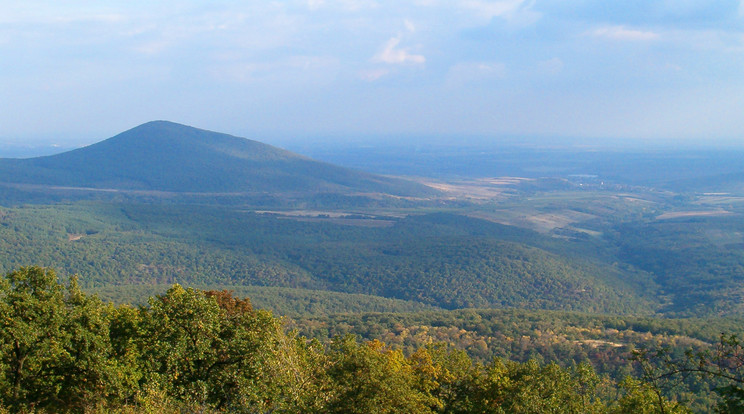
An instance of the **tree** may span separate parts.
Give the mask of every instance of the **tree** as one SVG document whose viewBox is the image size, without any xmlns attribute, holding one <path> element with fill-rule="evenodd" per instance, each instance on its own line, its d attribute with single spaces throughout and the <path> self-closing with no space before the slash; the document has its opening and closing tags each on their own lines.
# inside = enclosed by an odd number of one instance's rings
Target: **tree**
<svg viewBox="0 0 744 414">
<path fill-rule="evenodd" d="M 294 345 L 284 342 L 280 322 L 267 311 L 254 311 L 247 300 L 238 299 L 226 292 L 206 292 L 174 285 L 165 295 L 151 299 L 149 309 L 143 309 L 140 340 L 144 374 L 143 383 L 153 382 L 160 385 L 169 395 L 188 403 L 237 412 L 252 412 L 266 410 L 275 410 L 283 405 L 282 388 L 289 380 L 282 375 L 289 373 L 275 368 L 282 353 L 289 352 L 281 346 L 290 347 Z"/>
<path fill-rule="evenodd" d="M 486 367 L 485 377 L 479 380 L 478 389 L 475 395 L 478 401 L 477 412 L 498 413 L 506 412 L 523 413 L 549 412 L 554 413 L 599 413 L 607 410 L 599 391 L 601 380 L 590 366 L 582 364 L 572 369 L 564 369 L 553 363 L 542 365 L 534 360 L 522 363 L 497 359 Z"/>
<path fill-rule="evenodd" d="M 66 287 L 59 283 L 54 270 L 38 267 L 24 267 L 5 276 L 0 283 L 0 378 L 0 398 L 10 409 L 47 408 L 60 411 L 69 410 L 81 410 L 117 396 L 129 385 L 117 375 L 121 370 L 116 361 L 111 359 L 111 350 L 108 327 L 108 316 L 105 308 L 97 298 L 83 294 L 74 277 Z"/>
<path fill-rule="evenodd" d="M 687 413 L 689 411 L 685 407 L 677 403 L 670 401 L 660 394 L 659 390 L 649 383 L 629 377 L 628 377 L 619 384 L 622 391 L 621 395 L 611 412 L 619 414 L 631 413 L 636 414 L 667 414 Z"/>
<path fill-rule="evenodd" d="M 644 371 L 643 379 L 661 399 L 662 382 L 679 382 L 691 376 L 695 376 L 715 383 L 714 389 L 721 399 L 717 410 L 728 413 L 744 412 L 744 345 L 737 335 L 721 333 L 718 343 L 709 348 L 695 350 L 687 349 L 681 357 L 674 354 L 667 347 L 651 350 L 639 350 L 634 352 L 634 358 L 640 365 Z"/>
<path fill-rule="evenodd" d="M 421 389 L 432 394 L 438 403 L 437 410 L 446 413 L 466 413 L 474 411 L 473 400 L 473 393 L 481 372 L 480 365 L 474 365 L 469 356 L 463 351 L 453 350 L 443 343 L 437 343 L 418 349 L 410 358 L 419 381 Z"/>
<path fill-rule="evenodd" d="M 352 335 L 335 339 L 332 345 L 331 356 L 332 364 L 329 370 L 329 376 L 333 386 L 333 397 L 324 411 L 330 413 L 413 413 L 431 413 L 436 412 L 431 408 L 441 405 L 434 397 L 420 388 L 412 366 L 400 351 L 388 349 L 382 342 L 374 341 L 358 344 Z"/>
</svg>

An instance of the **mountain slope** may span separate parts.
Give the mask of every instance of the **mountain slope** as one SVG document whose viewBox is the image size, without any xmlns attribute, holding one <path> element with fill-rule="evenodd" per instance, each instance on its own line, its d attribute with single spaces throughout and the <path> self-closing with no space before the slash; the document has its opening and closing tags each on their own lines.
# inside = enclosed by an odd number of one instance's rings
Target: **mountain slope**
<svg viewBox="0 0 744 414">
<path fill-rule="evenodd" d="M 270 214 L 247 213 L 241 208 L 186 205 L 78 203 L 48 206 L 28 206 L 4 210 L 0 216 L 0 272 L 6 272 L 29 263 L 56 268 L 63 276 L 78 272 L 83 288 L 181 283 L 202 286 L 268 286 L 373 295 L 451 309 L 465 307 L 511 307 L 639 314 L 657 310 L 656 287 L 647 273 L 571 253 L 557 254 L 540 247 L 550 244 L 549 236 L 456 215 L 430 214 L 389 220 L 390 226 L 362 227 L 284 219 Z"/>
<path fill-rule="evenodd" d="M 144 124 L 101 142 L 86 147 L 56 155 L 29 159 L 0 159 L 0 181 L 7 183 L 60 186 L 186 192 L 295 192 L 301 193 L 340 192 L 384 193 L 399 196 L 419 196 L 433 194 L 434 190 L 422 185 L 403 180 L 379 176 L 320 162 L 259 142 L 164 121 L 155 121 Z"/>
</svg>

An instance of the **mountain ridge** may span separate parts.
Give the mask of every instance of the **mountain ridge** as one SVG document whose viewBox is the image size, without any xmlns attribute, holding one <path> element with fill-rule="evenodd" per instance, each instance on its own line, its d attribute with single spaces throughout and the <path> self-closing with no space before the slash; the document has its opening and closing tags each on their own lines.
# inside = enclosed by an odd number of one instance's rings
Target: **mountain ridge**
<svg viewBox="0 0 744 414">
<path fill-rule="evenodd" d="M 379 193 L 408 197 L 429 196 L 437 191 L 423 185 L 396 178 L 381 176 L 317 161 L 261 142 L 166 121 L 151 121 L 89 146 L 54 155 L 24 159 L 0 159 L 0 180 L 6 183 L 38 185 L 185 192 L 284 192 L 314 193 Z"/>
</svg>

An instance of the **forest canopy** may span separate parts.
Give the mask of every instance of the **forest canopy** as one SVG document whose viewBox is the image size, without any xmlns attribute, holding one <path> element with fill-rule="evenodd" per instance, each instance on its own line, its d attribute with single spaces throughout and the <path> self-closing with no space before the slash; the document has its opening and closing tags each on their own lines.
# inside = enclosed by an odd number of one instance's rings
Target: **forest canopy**
<svg viewBox="0 0 744 414">
<path fill-rule="evenodd" d="M 582 412 L 601 413 L 642 412 L 686 412 L 682 404 L 664 399 L 650 383 L 629 377 L 619 383 L 596 373 L 590 364 L 581 363 L 564 368 L 553 363 L 517 362 L 497 358 L 484 363 L 474 362 L 466 353 L 433 342 L 408 354 L 376 340 L 361 342 L 351 335 L 335 337 L 330 343 L 309 340 L 289 331 L 270 312 L 254 309 L 248 299 L 240 299 L 225 291 L 204 291 L 175 285 L 164 294 L 150 298 L 146 307 L 115 306 L 83 292 L 73 276 L 66 285 L 59 282 L 53 269 L 25 266 L 2 277 L 0 289 L 0 412 L 213 412 L 424 413 Z"/>
</svg>

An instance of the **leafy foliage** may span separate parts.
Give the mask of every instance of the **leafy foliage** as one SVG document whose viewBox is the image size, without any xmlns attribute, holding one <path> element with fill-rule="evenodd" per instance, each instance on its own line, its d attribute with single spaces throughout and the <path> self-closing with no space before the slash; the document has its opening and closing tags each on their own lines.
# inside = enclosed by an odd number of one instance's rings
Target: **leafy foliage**
<svg viewBox="0 0 744 414">
<path fill-rule="evenodd" d="M 686 316 L 712 314 L 741 314 L 744 310 L 741 299 L 744 294 L 741 283 L 744 272 L 744 239 L 740 236 L 744 230 L 744 223 L 739 216 L 684 219 L 672 219 L 649 222 L 635 222 L 618 225 L 609 235 L 610 240 L 619 247 L 621 258 L 653 274 L 662 288 L 661 293 L 671 296 L 672 300 L 665 311 Z"/>
<path fill-rule="evenodd" d="M 15 410 L 28 406 L 56 409 L 79 409 L 86 404 L 106 398 L 122 395 L 131 382 L 127 369 L 106 356 L 112 351 L 109 336 L 107 309 L 94 297 L 82 294 L 74 278 L 66 288 L 58 284 L 53 271 L 37 267 L 29 267 L 9 273 L 0 286 L 0 312 L 2 319 L 0 333 L 0 348 L 2 352 L 2 374 L 0 378 L 0 392 L 10 408 Z"/>
<path fill-rule="evenodd" d="M 442 309 L 414 301 L 386 298 L 378 296 L 308 289 L 290 288 L 271 286 L 201 285 L 195 284 L 191 286 L 206 290 L 228 290 L 238 297 L 250 297 L 252 304 L 259 308 L 269 310 L 276 314 L 294 317 L 303 317 L 309 315 L 326 315 L 344 313 L 383 312 L 411 312 Z M 120 304 L 147 304 L 147 298 L 165 293 L 171 285 L 156 285 L 105 286 L 86 290 L 99 296 L 102 300 Z"/>
<path fill-rule="evenodd" d="M 646 382 L 653 385 L 658 394 L 665 388 L 688 382 L 690 378 L 699 378 L 710 381 L 714 386 L 713 390 L 721 397 L 718 406 L 719 412 L 730 413 L 736 413 L 744 411 L 744 345 L 736 334 L 721 334 L 718 343 L 713 347 L 687 348 L 682 356 L 668 347 L 657 347 L 642 349 L 635 352 L 634 357 L 643 367 L 643 377 Z"/>
<path fill-rule="evenodd" d="M 440 344 L 421 347 L 409 356 L 378 341 L 358 342 L 354 336 L 337 337 L 328 348 L 283 330 L 280 322 L 265 311 L 255 310 L 247 299 L 237 299 L 226 291 L 200 291 L 175 285 L 163 295 L 151 298 L 147 307 L 109 306 L 81 292 L 73 279 L 67 287 L 58 283 L 52 270 L 30 266 L 7 274 L 0 287 L 3 328 L 0 337 L 0 408 L 18 412 L 200 412 L 209 413 L 226 412 L 459 413 L 549 412 L 562 413 L 585 412 L 597 413 L 628 412 L 622 408 L 650 404 L 646 393 L 620 390 L 610 379 L 599 377 L 588 364 L 565 369 L 553 364 L 496 360 L 486 365 L 473 362 L 467 355 Z"/>
</svg>

